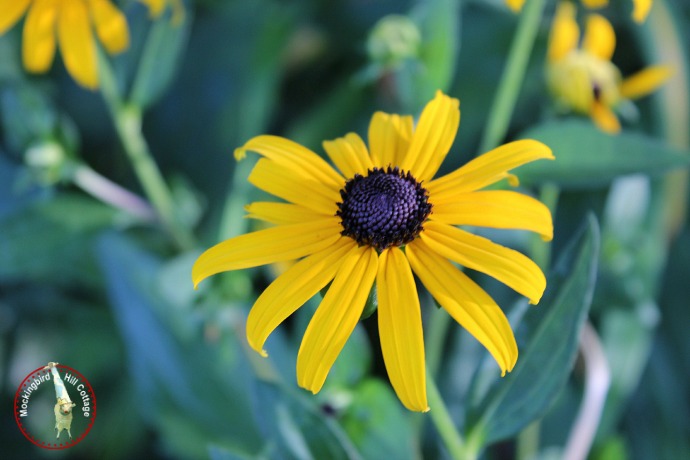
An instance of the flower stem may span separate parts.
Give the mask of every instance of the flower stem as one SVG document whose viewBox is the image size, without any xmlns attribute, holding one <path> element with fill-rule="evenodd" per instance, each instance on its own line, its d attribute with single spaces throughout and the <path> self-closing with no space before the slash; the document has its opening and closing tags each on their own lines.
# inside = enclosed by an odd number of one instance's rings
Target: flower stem
<svg viewBox="0 0 690 460">
<path fill-rule="evenodd" d="M 113 119 L 116 131 L 133 168 L 147 196 L 162 222 L 169 231 L 180 248 L 189 249 L 194 246 L 194 240 L 191 234 L 176 218 L 171 191 L 166 184 L 160 171 L 150 152 L 147 142 L 142 133 L 142 117 L 141 110 L 135 106 L 128 106 L 122 99 L 117 88 L 117 84 L 109 63 L 101 51 L 99 54 L 99 71 L 100 85 L 104 99 Z"/>
<path fill-rule="evenodd" d="M 502 75 L 491 109 L 480 147 L 480 153 L 493 149 L 498 145 L 505 136 L 524 77 L 528 62 L 536 36 L 544 7 L 545 0 L 527 0 L 522 10 L 519 20 L 516 33 L 511 45 L 505 69 Z"/>
<path fill-rule="evenodd" d="M 448 450 L 451 457 L 456 460 L 469 460 L 476 459 L 477 455 L 475 451 L 470 452 L 461 436 L 458 432 L 453 422 L 433 378 L 433 376 L 427 368 L 427 395 L 430 408 L 430 413 L 431 419 L 438 431 L 444 444 Z"/>
</svg>

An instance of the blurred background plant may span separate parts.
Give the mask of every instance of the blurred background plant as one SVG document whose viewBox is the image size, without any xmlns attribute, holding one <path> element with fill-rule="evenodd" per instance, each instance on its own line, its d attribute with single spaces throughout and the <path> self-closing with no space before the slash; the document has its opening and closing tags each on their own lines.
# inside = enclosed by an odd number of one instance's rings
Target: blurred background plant
<svg viewBox="0 0 690 460">
<path fill-rule="evenodd" d="M 631 19 L 632 1 L 613 1 L 599 12 L 613 24 L 618 40 L 612 61 L 627 76 L 653 63 L 673 64 L 675 74 L 656 94 L 623 108 L 621 134 L 601 133 L 588 118 L 557 113 L 547 91 L 544 73 L 549 33 L 556 1 L 527 0 L 518 14 L 500 0 L 252 1 L 201 0 L 184 2 L 116 1 L 126 17 L 130 39 L 128 50 L 113 57 L 98 51 L 99 89 L 90 92 L 77 84 L 57 57 L 48 74 L 33 76 L 22 68 L 22 21 L 0 36 L 0 298 L 2 425 L 0 444 L 3 458 L 41 458 L 56 454 L 29 444 L 11 419 L 13 395 L 24 375 L 52 359 L 76 368 L 91 381 L 99 401 L 96 425 L 85 441 L 61 455 L 74 458 L 446 458 L 457 452 L 428 420 L 437 413 L 417 414 L 404 410 L 387 382 L 373 320 L 361 322 L 339 358 L 321 393 L 314 397 L 295 386 L 294 368 L 299 341 L 316 304 L 315 298 L 269 338 L 270 359 L 262 359 L 246 346 L 243 323 L 249 308 L 280 267 L 221 274 L 193 291 L 190 267 L 203 248 L 247 230 L 243 206 L 260 195 L 245 181 L 253 162 L 234 163 L 232 150 L 259 133 L 281 134 L 321 153 L 321 142 L 355 130 L 362 135 L 374 110 L 416 114 L 438 88 L 461 100 L 462 121 L 456 142 L 441 171 L 449 171 L 478 154 L 509 140 L 534 137 L 550 146 L 558 160 L 517 169 L 521 190 L 539 197 L 554 210 L 555 236 L 552 246 L 518 232 L 491 232 L 491 238 L 528 253 L 548 273 L 547 293 L 535 308 L 495 281 L 470 273 L 506 310 L 517 335 L 521 355 L 514 371 L 502 380 L 482 348 L 460 328 L 453 328 L 429 298 L 422 299 L 429 366 L 467 450 L 487 459 L 585 458 L 608 459 L 690 458 L 690 352 L 687 274 L 690 270 L 690 229 L 687 224 L 690 115 L 688 74 L 690 6 L 682 0 L 657 0 L 642 25 Z M 581 20 L 587 12 L 576 2 Z"/>
</svg>

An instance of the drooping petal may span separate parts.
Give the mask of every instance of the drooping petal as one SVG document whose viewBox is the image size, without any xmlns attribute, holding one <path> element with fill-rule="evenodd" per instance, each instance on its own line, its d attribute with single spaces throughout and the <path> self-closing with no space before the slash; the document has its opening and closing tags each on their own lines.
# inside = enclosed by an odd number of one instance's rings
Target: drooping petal
<svg viewBox="0 0 690 460">
<path fill-rule="evenodd" d="M 432 197 L 431 202 L 444 201 L 458 193 L 475 191 L 498 181 L 508 176 L 508 171 L 527 163 L 540 159 L 554 159 L 549 147 L 535 140 L 519 140 L 501 146 L 489 152 L 477 157 L 455 171 L 428 183 L 426 187 Z"/>
<path fill-rule="evenodd" d="M 53 0 L 35 0 L 29 10 L 25 22 L 23 32 L 22 49 L 24 66 L 29 72 L 40 73 L 47 71 L 51 65 L 54 59 L 56 44 L 55 33 L 54 29 L 58 11 L 58 6 Z"/>
<path fill-rule="evenodd" d="M 550 33 L 548 49 L 548 60 L 553 61 L 560 60 L 577 47 L 580 33 L 575 17 L 576 13 L 575 6 L 569 2 L 560 2 L 557 8 Z"/>
<path fill-rule="evenodd" d="M 620 93 L 623 98 L 630 99 L 635 99 L 643 97 L 655 91 L 667 81 L 673 75 L 673 68 L 669 66 L 652 66 L 644 69 L 623 80 L 620 87 Z"/>
<path fill-rule="evenodd" d="M 343 137 L 330 141 L 323 141 L 323 147 L 331 160 L 346 178 L 353 178 L 355 174 L 366 175 L 367 171 L 374 166 L 368 153 L 367 148 L 362 139 L 356 133 L 350 133 Z"/>
<path fill-rule="evenodd" d="M 489 295 L 447 260 L 437 254 L 421 240 L 418 239 L 406 246 L 407 257 L 414 272 L 435 299 L 456 321 L 485 346 L 497 362 L 503 374 L 512 369 L 517 359 L 518 354 L 517 345 L 510 325 L 505 315 Z"/>
<path fill-rule="evenodd" d="M 540 268 L 530 259 L 519 252 L 494 243 L 487 239 L 445 224 L 430 221 L 425 223 L 421 238 L 435 252 L 465 267 L 482 272 L 507 285 L 529 299 L 532 304 L 538 304 L 546 286 L 546 279 Z"/>
<path fill-rule="evenodd" d="M 599 129 L 610 134 L 617 134 L 621 128 L 616 114 L 607 106 L 598 101 L 594 101 L 590 112 L 590 116 Z"/>
<path fill-rule="evenodd" d="M 293 203 L 301 205 L 316 212 L 332 216 L 337 212 L 337 204 L 341 199 L 339 191 L 313 179 L 298 168 L 294 168 L 289 164 L 279 164 L 273 161 L 261 158 L 257 163 L 248 177 L 248 181 L 257 187 L 269 193 Z"/>
<path fill-rule="evenodd" d="M 298 169 L 315 181 L 320 182 L 327 186 L 338 190 L 343 186 L 344 180 L 326 161 L 310 150 L 290 140 L 281 137 L 269 135 L 261 135 L 251 139 L 242 147 L 235 150 L 235 158 L 239 160 L 245 157 L 247 151 L 253 151 L 281 165 Z"/>
<path fill-rule="evenodd" d="M 270 202 L 255 202 L 244 207 L 249 214 L 245 217 L 256 219 L 275 224 L 305 223 L 310 221 L 319 220 L 327 215 L 319 213 L 302 206 L 288 203 Z"/>
<path fill-rule="evenodd" d="M 597 14 L 590 14 L 587 20 L 585 32 L 582 46 L 585 51 L 605 61 L 610 61 L 615 49 L 616 39 L 614 29 L 608 20 L 602 16 Z"/>
<path fill-rule="evenodd" d="M 402 116 L 395 114 L 389 114 L 382 112 L 376 112 L 373 116 L 369 126 L 368 136 L 370 152 L 372 160 L 375 166 L 382 168 L 399 165 L 408 150 L 413 130 L 413 118 L 410 116 Z"/>
<path fill-rule="evenodd" d="M 428 181 L 435 175 L 446 156 L 455 138 L 459 124 L 460 119 L 459 100 L 446 95 L 438 90 L 435 98 L 427 104 L 422 113 L 412 136 L 409 148 L 400 165 L 403 170 L 410 171 L 417 181 Z"/>
<path fill-rule="evenodd" d="M 65 66 L 72 77 L 81 85 L 92 90 L 98 87 L 98 75 L 96 51 L 96 46 L 90 24 L 87 8 L 82 0 L 78 1 L 62 2 L 58 16 L 58 41 Z"/>
<path fill-rule="evenodd" d="M 433 214 L 429 217 L 434 221 L 455 225 L 464 225 L 495 228 L 527 230 L 540 234 L 544 240 L 551 240 L 553 236 L 553 226 L 551 213 L 547 207 L 539 201 L 526 195 L 511 191 L 491 190 L 466 193 L 459 193 L 455 195 L 446 194 L 446 199 L 434 201 Z"/>
<path fill-rule="evenodd" d="M 652 0 L 633 0 L 634 9 L 633 10 L 633 19 L 638 23 L 642 23 L 647 17 L 652 6 Z"/>
<path fill-rule="evenodd" d="M 113 54 L 120 53 L 129 47 L 129 31 L 125 15 L 114 5 L 109 0 L 90 0 L 89 5 L 98 37 L 109 53 Z"/>
<path fill-rule="evenodd" d="M 321 250 L 331 245 L 341 237 L 340 233 L 342 229 L 338 218 L 325 218 L 321 221 L 287 225 L 262 230 L 232 238 L 216 245 L 205 251 L 196 261 L 192 270 L 192 278 L 195 286 L 208 277 L 221 272 L 258 266 L 277 262 L 297 259 Z"/>
<path fill-rule="evenodd" d="M 378 313 L 379 333 L 383 357 L 390 381 L 399 398 L 408 409 L 423 412 L 429 410 L 426 395 L 425 362 L 422 323 L 420 305 L 414 279 L 408 262 L 402 251 L 394 246 L 380 254 L 376 281 L 378 297 Z"/>
<path fill-rule="evenodd" d="M 265 341 L 274 329 L 333 279 L 342 262 L 344 255 L 356 247 L 356 242 L 349 238 L 345 237 L 340 239 L 334 244 L 299 261 L 280 276 L 263 291 L 252 308 L 248 316 L 246 329 L 249 346 L 264 356 L 268 356 L 263 349 Z"/>
<path fill-rule="evenodd" d="M 0 0 L 0 11 L 3 11 L 0 15 L 0 35 L 4 34 L 9 29 L 18 22 L 21 17 L 26 11 L 31 0 Z"/>
<path fill-rule="evenodd" d="M 365 246 L 352 249 L 345 257 L 332 283 L 310 322 L 305 333 L 298 353 L 297 364 L 297 379 L 300 386 L 316 394 L 321 389 L 329 371 L 358 322 L 377 273 L 377 255 L 375 249 Z"/>
</svg>

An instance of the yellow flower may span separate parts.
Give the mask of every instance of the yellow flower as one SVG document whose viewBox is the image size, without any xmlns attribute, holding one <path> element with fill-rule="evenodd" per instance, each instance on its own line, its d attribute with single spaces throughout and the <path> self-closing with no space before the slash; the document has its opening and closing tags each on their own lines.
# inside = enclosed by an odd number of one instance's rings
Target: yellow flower
<svg viewBox="0 0 690 460">
<path fill-rule="evenodd" d="M 664 83 L 672 73 L 668 66 L 658 66 L 648 67 L 623 81 L 619 70 L 611 61 L 616 43 L 615 33 L 611 25 L 603 16 L 592 14 L 588 16 L 585 33 L 581 45 L 577 47 L 580 36 L 579 28 L 575 19 L 576 14 L 574 4 L 564 1 L 558 6 L 554 19 L 549 40 L 546 74 L 547 83 L 558 104 L 565 108 L 590 116 L 598 127 L 607 133 L 616 133 L 620 131 L 620 124 L 613 110 L 622 100 L 639 98 L 652 92 Z"/>
<path fill-rule="evenodd" d="M 184 6 L 181 0 L 138 0 L 148 6 L 151 17 L 156 18 L 160 16 L 168 5 L 172 8 L 172 20 L 173 24 L 178 25 L 184 20 L 185 14 Z"/>
<path fill-rule="evenodd" d="M 641 23 L 646 19 L 652 6 L 652 0 L 633 0 L 633 12 L 632 17 L 636 22 Z M 582 0 L 582 2 L 587 8 L 596 9 L 606 7 L 608 4 L 608 0 Z M 506 3 L 512 10 L 516 12 L 520 11 L 526 0 L 506 0 Z"/>
<path fill-rule="evenodd" d="M 550 149 L 535 140 L 520 140 L 500 147 L 473 160 L 451 173 L 432 181 L 456 136 L 460 118 L 459 101 L 439 92 L 424 109 L 415 129 L 412 117 L 376 112 L 369 125 L 369 147 L 354 133 L 324 143 L 324 149 L 340 173 L 309 149 L 284 138 L 264 135 L 253 138 L 234 153 L 239 160 L 250 150 L 262 155 L 248 179 L 253 185 L 287 202 L 254 202 L 248 206 L 249 217 L 269 222 L 277 226 L 229 239 L 207 250 L 197 260 L 191 273 L 194 285 L 216 273 L 302 258 L 261 293 L 247 318 L 247 338 L 251 347 L 266 357 L 263 346 L 270 333 L 305 302 L 333 281 L 305 331 L 297 359 L 297 384 L 315 393 L 320 390 L 330 369 L 359 320 L 374 281 L 377 287 L 379 332 L 383 357 L 391 384 L 405 407 L 415 411 L 427 411 L 425 364 L 420 305 L 413 272 L 441 306 L 486 347 L 498 363 L 503 374 L 512 369 L 519 355 L 510 323 L 492 298 L 453 263 L 490 275 L 528 298 L 534 305 L 541 299 L 547 281 L 538 266 L 524 255 L 456 227 L 461 225 L 530 230 L 550 241 L 553 231 L 550 211 L 538 201 L 515 191 L 479 190 L 511 175 L 507 171 L 536 159 L 553 159 Z"/>
<path fill-rule="evenodd" d="M 23 35 L 22 51 L 24 67 L 31 73 L 45 73 L 50 67 L 54 58 L 57 39 L 65 66 L 72 77 L 81 85 L 90 89 L 98 88 L 98 79 L 96 45 L 92 28 L 110 54 L 118 53 L 129 47 L 129 33 L 125 16 L 108 0 L 0 0 L 0 36 L 12 27 L 26 13 Z"/>
</svg>

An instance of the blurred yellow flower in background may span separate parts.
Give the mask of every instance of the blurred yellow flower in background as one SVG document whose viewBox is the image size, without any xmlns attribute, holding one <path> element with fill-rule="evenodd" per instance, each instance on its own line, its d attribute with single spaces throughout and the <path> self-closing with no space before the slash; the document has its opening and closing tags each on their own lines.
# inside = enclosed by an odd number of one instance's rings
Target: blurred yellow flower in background
<svg viewBox="0 0 690 460">
<path fill-rule="evenodd" d="M 633 0 L 633 10 L 632 17 L 636 22 L 641 23 L 646 19 L 652 6 L 652 0 Z M 591 9 L 597 9 L 605 7 L 608 5 L 608 0 L 581 0 L 584 6 Z M 526 0 L 506 0 L 506 4 L 514 11 L 520 11 Z"/>
<path fill-rule="evenodd" d="M 75 81 L 84 87 L 92 90 L 98 88 L 97 52 L 93 29 L 101 42 L 109 53 L 114 54 L 121 52 L 129 46 L 129 31 L 124 14 L 108 0 L 0 0 L 0 35 L 4 33 L 19 21 L 26 12 L 26 18 L 23 31 L 22 48 L 23 63 L 26 70 L 32 73 L 44 73 L 50 68 L 58 45 L 66 68 Z"/>
<path fill-rule="evenodd" d="M 639 98 L 657 90 L 668 78 L 673 70 L 667 66 L 651 66 L 623 80 L 620 71 L 611 61 L 616 44 L 616 37 L 612 26 L 602 15 L 594 14 L 588 15 L 584 37 L 579 45 L 580 35 L 574 4 L 567 2 L 561 2 L 558 7 L 554 19 L 549 39 L 546 74 L 548 86 L 557 103 L 563 108 L 590 116 L 597 126 L 605 132 L 616 133 L 620 131 L 620 124 L 614 110 L 622 100 Z"/>
<path fill-rule="evenodd" d="M 172 10 L 172 23 L 178 25 L 183 21 L 185 16 L 185 9 L 182 0 L 138 0 L 148 6 L 150 13 L 153 18 L 157 18 L 164 12 L 166 7 L 169 6 Z"/>
<path fill-rule="evenodd" d="M 508 320 L 494 300 L 478 285 L 453 264 L 458 264 L 491 275 L 537 304 L 547 284 L 541 269 L 527 256 L 456 227 L 461 225 L 530 230 L 550 241 L 554 229 L 549 209 L 534 198 L 512 191 L 480 190 L 510 176 L 511 169 L 535 160 L 554 158 L 548 146 L 533 140 L 522 140 L 506 144 L 478 157 L 448 175 L 433 179 L 452 145 L 460 120 L 459 101 L 440 92 L 424 109 L 415 128 L 412 117 L 376 112 L 369 126 L 369 146 L 355 133 L 324 143 L 324 149 L 340 173 L 309 149 L 284 138 L 264 135 L 253 138 L 235 152 L 238 160 L 251 150 L 262 156 L 248 178 L 253 185 L 287 202 L 258 202 L 248 205 L 249 216 L 277 225 L 222 242 L 204 252 L 195 263 L 191 274 L 195 285 L 213 274 L 290 260 L 301 259 L 279 276 L 258 298 L 247 318 L 247 338 L 251 347 L 266 357 L 263 346 L 273 329 L 331 282 L 305 333 L 297 357 L 297 377 L 299 386 L 318 393 L 336 359 L 359 320 L 374 282 L 377 289 L 379 334 L 385 366 L 393 388 L 404 405 L 414 411 L 427 411 L 424 343 L 419 299 L 413 272 L 441 306 L 488 349 L 504 374 L 514 367 L 519 352 Z"/>
</svg>

